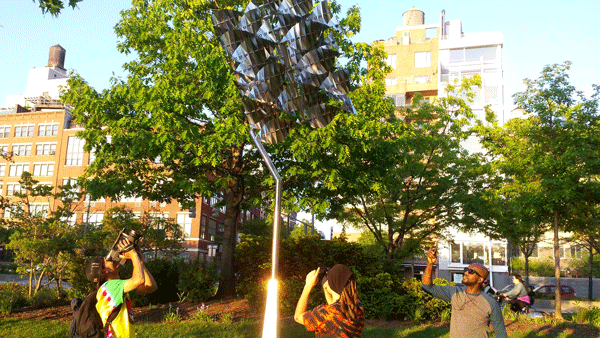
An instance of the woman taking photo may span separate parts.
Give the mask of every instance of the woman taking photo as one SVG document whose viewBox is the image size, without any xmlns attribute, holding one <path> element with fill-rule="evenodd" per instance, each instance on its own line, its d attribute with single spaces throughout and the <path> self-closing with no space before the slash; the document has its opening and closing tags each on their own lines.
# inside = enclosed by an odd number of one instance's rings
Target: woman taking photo
<svg viewBox="0 0 600 338">
<path fill-rule="evenodd" d="M 333 337 L 348 338 L 360 337 L 364 323 L 364 310 L 358 298 L 356 282 L 356 276 L 346 265 L 338 264 L 329 270 L 321 282 L 324 292 L 328 304 L 318 306 L 310 311 L 306 310 L 310 293 L 313 287 L 317 285 L 320 268 L 312 271 L 307 275 L 304 289 L 297 305 L 294 317 L 295 321 L 305 326 L 308 331 L 315 331 L 315 338 Z"/>
</svg>

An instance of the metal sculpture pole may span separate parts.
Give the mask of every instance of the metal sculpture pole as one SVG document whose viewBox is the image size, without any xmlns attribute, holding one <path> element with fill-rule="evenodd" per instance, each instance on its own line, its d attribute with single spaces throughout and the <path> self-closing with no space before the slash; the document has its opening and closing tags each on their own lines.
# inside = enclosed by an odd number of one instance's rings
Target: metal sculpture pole
<svg viewBox="0 0 600 338">
<path fill-rule="evenodd" d="M 272 251 L 272 269 L 271 278 L 268 284 L 268 288 L 267 299 L 265 309 L 265 316 L 263 324 L 263 338 L 277 337 L 277 327 L 278 317 L 277 309 L 278 295 L 278 283 L 276 278 L 276 274 L 278 266 L 280 230 L 281 200 L 282 187 L 280 176 L 263 146 L 261 142 L 251 128 L 250 134 L 256 146 L 267 165 L 271 174 L 275 180 L 276 186 L 275 202 Z"/>
<path fill-rule="evenodd" d="M 276 278 L 279 244 L 281 189 L 281 179 L 261 142 L 274 143 L 282 141 L 296 124 L 306 122 L 314 128 L 324 127 L 341 111 L 355 113 L 351 100 L 346 96 L 349 91 L 349 78 L 345 70 L 336 70 L 335 63 L 339 54 L 333 31 L 341 31 L 337 19 L 332 17 L 326 0 L 313 4 L 313 0 L 263 0 L 259 7 L 250 1 L 243 12 L 227 9 L 213 11 L 212 19 L 214 30 L 236 76 L 236 80 L 250 127 L 250 134 L 276 182 L 275 211 L 274 217 L 272 277 L 269 284 L 263 331 L 263 338 L 277 337 L 277 282 Z M 341 107 L 331 103 L 341 100 Z"/>
<path fill-rule="evenodd" d="M 264 147 L 252 129 L 250 129 L 250 134 L 261 155 L 266 163 L 271 174 L 275 180 L 276 186 L 274 218 L 273 240 L 272 257 L 272 269 L 271 278 L 276 280 L 276 273 L 278 266 L 279 247 L 280 229 L 281 201 L 282 188 L 280 175 L 273 164 Z"/>
</svg>

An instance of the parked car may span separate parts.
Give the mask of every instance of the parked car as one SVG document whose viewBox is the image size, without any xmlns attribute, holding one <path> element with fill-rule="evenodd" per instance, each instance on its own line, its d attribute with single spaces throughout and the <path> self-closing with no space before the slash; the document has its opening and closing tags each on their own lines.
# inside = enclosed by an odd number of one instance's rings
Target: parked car
<svg viewBox="0 0 600 338">
<path fill-rule="evenodd" d="M 533 290 L 537 298 L 538 297 L 554 297 L 555 293 L 555 285 L 543 285 Z M 565 285 L 561 285 L 561 297 L 576 297 L 576 294 L 574 289 L 570 286 Z"/>
</svg>

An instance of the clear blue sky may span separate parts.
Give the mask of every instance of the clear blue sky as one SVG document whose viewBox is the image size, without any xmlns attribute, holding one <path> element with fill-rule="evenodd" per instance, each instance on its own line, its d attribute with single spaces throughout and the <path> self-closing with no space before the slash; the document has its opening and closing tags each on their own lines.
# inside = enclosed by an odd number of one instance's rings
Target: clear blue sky
<svg viewBox="0 0 600 338">
<path fill-rule="evenodd" d="M 523 78 L 536 78 L 544 65 L 573 61 L 573 66 L 570 73 L 572 84 L 589 95 L 593 84 L 600 84 L 600 1 L 595 0 L 579 1 L 509 1 L 505 0 L 487 1 L 447 1 L 442 3 L 435 1 L 410 2 L 397 0 L 338 0 L 344 11 L 352 5 L 360 6 L 363 20 L 361 33 L 353 40 L 369 42 L 394 36 L 396 27 L 402 24 L 402 14 L 413 6 L 425 12 L 425 23 L 438 22 L 441 9 L 446 10 L 446 20 L 461 19 L 464 33 L 484 31 L 500 31 L 504 37 L 505 103 L 509 109 L 513 108 L 511 94 L 523 90 L 522 82 Z M 66 49 L 65 68 L 77 70 L 96 90 L 107 88 L 112 75 L 123 76 L 121 65 L 129 59 L 118 53 L 116 47 L 117 39 L 113 28 L 120 18 L 120 11 L 131 6 L 131 0 L 82 0 L 77 9 L 65 8 L 58 18 L 42 14 L 36 3 L 30 0 L 0 0 L 0 103 L 0 107 L 5 106 L 6 95 L 25 93 L 28 70 L 32 67 L 41 67 L 47 64 L 49 48 L 58 43 Z"/>
</svg>

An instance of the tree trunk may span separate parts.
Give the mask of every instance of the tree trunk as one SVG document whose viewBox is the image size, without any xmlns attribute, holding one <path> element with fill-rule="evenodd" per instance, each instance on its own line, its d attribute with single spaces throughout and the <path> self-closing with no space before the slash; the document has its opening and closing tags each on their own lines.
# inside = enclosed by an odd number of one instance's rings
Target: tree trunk
<svg viewBox="0 0 600 338">
<path fill-rule="evenodd" d="M 29 280 L 28 287 L 28 295 L 30 298 L 32 297 L 34 273 L 34 269 L 33 264 L 34 263 L 30 262 Z"/>
<path fill-rule="evenodd" d="M 554 213 L 554 249 L 555 271 L 555 318 L 559 319 L 563 319 L 562 315 L 561 306 L 561 295 L 560 272 L 560 263 L 559 240 L 558 215 L 558 212 L 555 208 Z"/>
<path fill-rule="evenodd" d="M 589 248 L 589 268 L 588 289 L 588 298 L 590 301 L 593 300 L 593 249 L 590 243 Z"/>
<path fill-rule="evenodd" d="M 527 255 L 525 255 L 525 279 L 526 287 L 529 288 L 529 256 Z"/>
<path fill-rule="evenodd" d="M 224 231 L 221 258 L 221 274 L 219 282 L 219 286 L 216 297 L 220 299 L 227 299 L 236 297 L 236 285 L 234 267 L 235 248 L 237 240 L 237 222 L 240 212 L 240 203 L 243 197 L 243 192 L 239 187 L 239 180 L 231 178 L 228 184 L 224 197 L 226 207 L 224 225 Z"/>
</svg>

